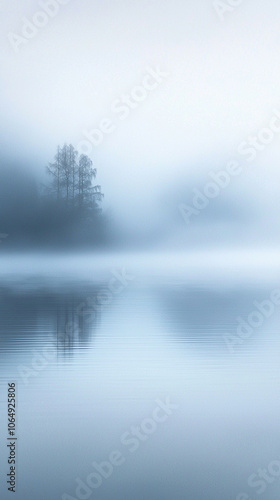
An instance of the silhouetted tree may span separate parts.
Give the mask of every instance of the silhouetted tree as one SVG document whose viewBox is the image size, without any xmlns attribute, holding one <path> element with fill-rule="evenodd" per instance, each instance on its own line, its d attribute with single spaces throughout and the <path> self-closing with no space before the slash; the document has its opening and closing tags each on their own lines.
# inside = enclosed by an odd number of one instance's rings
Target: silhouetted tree
<svg viewBox="0 0 280 500">
<path fill-rule="evenodd" d="M 55 192 L 57 200 L 61 199 L 65 201 L 67 208 L 71 199 L 72 208 L 78 207 L 81 211 L 90 211 L 99 210 L 98 204 L 101 200 L 103 196 L 101 192 L 101 187 L 98 185 L 93 186 L 92 182 L 95 178 L 97 172 L 91 160 L 88 156 L 84 155 L 79 156 L 78 153 L 73 146 L 64 144 L 64 147 L 58 147 L 54 162 L 49 164 L 47 168 L 47 172 L 51 177 L 51 192 Z"/>
<path fill-rule="evenodd" d="M 90 159 L 84 155 L 80 156 L 73 146 L 64 144 L 64 146 L 58 146 L 54 159 L 46 168 L 50 182 L 38 185 L 34 173 L 26 168 L 0 162 L 0 232 L 0 248 L 30 246 L 36 248 L 53 247 L 57 246 L 62 247 L 72 245 L 76 247 L 90 246 L 91 248 L 103 245 L 108 237 L 108 229 L 107 218 L 102 212 L 100 203 L 103 197 L 100 186 L 93 183 L 97 173 Z M 9 235 L 4 241 L 2 236 Z"/>
<path fill-rule="evenodd" d="M 52 177 L 51 188 L 56 193 L 56 197 L 58 201 L 59 200 L 61 195 L 62 179 L 62 154 L 60 146 L 57 147 L 57 152 L 54 158 L 54 162 L 49 164 L 47 167 L 47 173 Z"/>
</svg>

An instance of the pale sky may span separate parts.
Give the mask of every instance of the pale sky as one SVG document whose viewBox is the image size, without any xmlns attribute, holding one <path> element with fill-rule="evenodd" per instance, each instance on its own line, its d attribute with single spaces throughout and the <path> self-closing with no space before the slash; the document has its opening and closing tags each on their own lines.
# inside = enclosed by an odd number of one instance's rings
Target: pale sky
<svg viewBox="0 0 280 500">
<path fill-rule="evenodd" d="M 106 195 L 105 203 L 113 209 L 118 217 L 131 227 L 147 223 L 146 216 L 141 221 L 143 206 L 151 211 L 151 220 L 162 216 L 159 200 L 161 194 L 165 197 L 170 185 L 175 193 L 177 182 L 182 192 L 186 183 L 186 192 L 207 182 L 209 170 L 221 169 L 231 158 L 238 158 L 247 168 L 237 186 L 229 187 L 228 198 L 234 200 L 252 198 L 252 204 L 261 209 L 266 228 L 278 220 L 279 174 L 279 152 L 280 132 L 251 164 L 237 152 L 238 144 L 257 133 L 270 122 L 275 107 L 280 110 L 280 69 L 279 58 L 280 36 L 280 1 L 244 0 L 220 19 L 211 0 L 68 0 L 64 0 L 53 17 L 46 15 L 46 24 L 15 48 L 11 33 L 22 36 L 26 18 L 31 22 L 48 0 L 0 0 L 1 71 L 2 149 L 8 157 L 19 157 L 40 171 L 52 157 L 58 143 L 71 142 L 76 146 L 85 139 L 84 132 L 99 128 L 101 121 L 110 120 L 112 130 L 90 154 L 98 171 L 98 180 Z M 140 86 L 150 69 L 156 68 L 169 75 L 132 108 L 124 121 L 112 108 L 113 103 L 132 93 L 135 86 Z M 180 194 L 178 202 L 187 202 L 187 197 Z"/>
</svg>

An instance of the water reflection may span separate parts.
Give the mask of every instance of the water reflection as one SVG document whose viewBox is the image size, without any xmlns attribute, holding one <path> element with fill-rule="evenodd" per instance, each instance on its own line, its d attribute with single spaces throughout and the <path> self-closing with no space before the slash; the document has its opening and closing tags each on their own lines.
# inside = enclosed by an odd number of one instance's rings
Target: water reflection
<svg viewBox="0 0 280 500">
<path fill-rule="evenodd" d="M 15 379 L 18 383 L 19 447 L 19 498 L 37 497 L 42 500 L 59 499 L 65 492 L 75 499 L 76 477 L 84 480 L 92 470 L 92 461 L 102 463 L 113 450 L 122 449 L 120 438 L 125 431 L 149 418 L 156 399 L 170 397 L 178 406 L 178 410 L 135 454 L 125 454 L 126 462 L 96 492 L 99 499 L 150 498 L 168 498 L 175 490 L 177 498 L 199 500 L 205 496 L 212 500 L 236 497 L 241 490 L 253 494 L 247 487 L 247 478 L 260 466 L 265 466 L 279 456 L 280 443 L 279 434 L 279 307 L 242 347 L 242 355 L 230 355 L 224 342 L 223 334 L 235 332 L 237 316 L 247 316 L 253 309 L 253 302 L 267 299 L 275 285 L 251 286 L 247 283 L 227 285 L 199 286 L 168 279 L 168 284 L 151 280 L 149 275 L 149 284 L 136 280 L 104 304 L 106 285 L 108 294 L 108 282 L 85 282 L 78 279 L 69 284 L 36 281 L 2 285 L 0 289 L 0 334 L 2 359 L 1 367 L 2 382 Z M 42 371 L 38 369 L 38 355 L 47 352 L 55 356 Z M 277 482 L 266 491 L 265 500 L 274 500 L 276 493 Z M 5 449 L 0 447 L 0 459 L 5 462 Z M 6 410 L 3 396 L 1 410 Z M 42 470 L 50 472 L 42 476 Z"/>
<path fill-rule="evenodd" d="M 206 288 L 179 286 L 162 287 L 158 291 L 159 302 L 162 313 L 163 323 L 162 327 L 183 343 L 190 345 L 201 351 L 210 350 L 209 354 L 213 354 L 213 350 L 227 350 L 225 335 L 236 335 L 238 324 L 238 317 L 246 320 L 251 312 L 256 309 L 255 302 L 261 302 L 269 298 L 272 288 L 245 286 L 231 289 L 220 287 L 218 290 L 215 286 Z M 276 307 L 274 313 L 271 318 L 265 318 L 261 326 L 253 329 L 252 339 L 261 338 L 271 323 L 279 319 L 279 312 Z"/>
<path fill-rule="evenodd" d="M 61 286 L 54 288 L 39 288 L 27 286 L 16 287 L 2 286 L 0 290 L 0 332 L 2 349 L 7 351 L 11 350 L 15 351 L 26 346 L 46 342 L 55 345 L 59 354 L 69 354 L 79 347 L 85 348 L 94 338 L 97 324 L 100 318 L 102 308 L 93 307 L 97 295 L 102 289 L 102 284 L 98 285 L 82 287 Z"/>
</svg>

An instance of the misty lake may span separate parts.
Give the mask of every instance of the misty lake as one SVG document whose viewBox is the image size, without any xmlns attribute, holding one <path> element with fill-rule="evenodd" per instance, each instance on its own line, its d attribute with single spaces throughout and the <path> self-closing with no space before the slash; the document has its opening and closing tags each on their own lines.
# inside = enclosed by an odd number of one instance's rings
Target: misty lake
<svg viewBox="0 0 280 500">
<path fill-rule="evenodd" d="M 7 383 L 16 381 L 16 452 L 17 490 L 13 497 L 23 500 L 87 499 L 114 500 L 189 500 L 245 500 L 259 498 L 275 500 L 280 491 L 280 444 L 279 421 L 280 399 L 279 328 L 280 320 L 279 281 L 280 269 L 274 258 L 258 258 L 211 255 L 207 259 L 201 255 L 137 255 L 49 256 L 4 257 L 0 263 L 1 409 L 0 449 L 2 482 L 6 482 L 8 469 L 7 426 Z M 12 496 L 6 489 L 5 500 Z"/>
</svg>

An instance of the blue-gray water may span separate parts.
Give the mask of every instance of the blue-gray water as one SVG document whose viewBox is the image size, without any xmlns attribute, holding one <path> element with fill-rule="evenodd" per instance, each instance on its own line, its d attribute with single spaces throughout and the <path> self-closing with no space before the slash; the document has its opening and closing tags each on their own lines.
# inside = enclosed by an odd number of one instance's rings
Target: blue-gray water
<svg viewBox="0 0 280 500">
<path fill-rule="evenodd" d="M 209 262 L 191 257 L 131 258 L 112 259 L 108 256 L 96 262 L 94 257 L 86 256 L 80 262 L 75 259 L 17 259 L 0 266 L 1 402 L 0 456 L 1 460 L 1 499 L 50 500 L 76 498 L 77 477 L 86 483 L 90 474 L 96 471 L 91 464 L 107 461 L 112 451 L 119 450 L 123 460 L 91 495 L 88 489 L 79 497 L 106 500 L 171 500 L 218 500 L 279 499 L 280 486 L 280 450 L 279 415 L 280 406 L 279 359 L 279 337 L 280 305 L 274 304 L 266 315 L 254 317 L 260 325 L 248 330 L 246 338 L 237 337 L 238 316 L 246 321 L 256 308 L 255 302 L 271 301 L 271 295 L 279 284 L 279 268 L 272 262 L 262 267 L 256 262 L 232 260 L 227 264 L 213 257 Z M 17 382 L 17 493 L 8 493 L 5 485 L 7 469 L 7 384 L 10 380 Z M 174 407 L 163 423 L 157 422 L 149 434 L 149 425 L 154 409 L 169 398 Z M 135 452 L 123 436 L 132 437 L 132 426 L 144 426 L 148 433 L 141 431 L 142 440 L 134 437 Z M 259 479 L 260 469 L 270 469 L 265 478 Z M 230 350 L 229 335 L 235 338 Z"/>
</svg>

